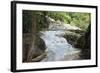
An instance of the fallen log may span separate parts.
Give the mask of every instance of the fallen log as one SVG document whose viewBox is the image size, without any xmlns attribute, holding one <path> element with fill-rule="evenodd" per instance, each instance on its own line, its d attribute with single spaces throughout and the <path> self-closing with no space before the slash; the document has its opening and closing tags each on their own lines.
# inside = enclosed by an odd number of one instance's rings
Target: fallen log
<svg viewBox="0 0 100 73">
<path fill-rule="evenodd" d="M 47 52 L 44 53 L 40 55 L 35 58 L 32 59 L 32 62 L 38 62 L 45 58 L 47 56 Z"/>
</svg>

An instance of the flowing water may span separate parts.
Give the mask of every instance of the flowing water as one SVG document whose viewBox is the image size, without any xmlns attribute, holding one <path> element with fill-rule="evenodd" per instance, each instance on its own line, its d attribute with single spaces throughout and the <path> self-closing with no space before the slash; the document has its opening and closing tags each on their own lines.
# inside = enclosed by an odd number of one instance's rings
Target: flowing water
<svg viewBox="0 0 100 73">
<path fill-rule="evenodd" d="M 67 55 L 71 54 L 75 51 L 77 50 L 73 47 L 72 48 L 72 44 L 71 46 L 67 41 L 62 35 L 66 34 L 65 33 L 65 31 L 58 30 L 60 31 L 41 31 L 42 34 L 41 37 L 45 42 L 47 49 L 46 50 L 47 54 L 46 58 L 45 58 L 41 61 L 59 61 L 64 59 L 65 55 Z"/>
<path fill-rule="evenodd" d="M 45 42 L 47 49 L 46 48 L 47 56 L 41 61 L 57 61 L 64 60 L 64 59 L 67 55 L 67 60 L 70 60 L 68 59 L 72 60 L 72 59 L 77 57 L 73 56 L 76 54 L 73 54 L 79 52 L 79 50 L 75 49 L 72 45 L 67 42 L 67 40 L 62 36 L 64 35 L 66 31 L 63 30 L 68 30 L 69 28 L 72 29 L 76 30 L 80 28 L 73 26 L 72 26 L 68 24 L 66 24 L 59 22 L 60 23 L 56 22 L 55 23 L 55 19 L 54 21 L 53 19 L 49 17 L 50 18 L 46 18 L 50 21 L 48 22 L 52 22 L 49 24 L 49 28 L 48 29 L 50 30 L 46 31 L 42 31 L 39 33 L 42 33 L 41 37 Z M 57 31 L 52 31 L 55 30 Z M 69 55 L 71 56 L 68 56 Z"/>
</svg>

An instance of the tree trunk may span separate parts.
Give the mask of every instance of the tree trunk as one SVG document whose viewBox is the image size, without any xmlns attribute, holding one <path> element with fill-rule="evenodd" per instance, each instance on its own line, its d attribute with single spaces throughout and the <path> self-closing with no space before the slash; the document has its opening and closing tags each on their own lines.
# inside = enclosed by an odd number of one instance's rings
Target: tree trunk
<svg viewBox="0 0 100 73">
<path fill-rule="evenodd" d="M 36 35 L 36 15 L 34 13 L 34 16 L 32 12 L 32 32 L 31 30 L 32 41 L 33 41 L 31 45 L 31 48 L 29 48 L 28 57 L 27 56 L 27 61 L 30 62 L 32 61 L 33 50 L 35 41 Z"/>
</svg>

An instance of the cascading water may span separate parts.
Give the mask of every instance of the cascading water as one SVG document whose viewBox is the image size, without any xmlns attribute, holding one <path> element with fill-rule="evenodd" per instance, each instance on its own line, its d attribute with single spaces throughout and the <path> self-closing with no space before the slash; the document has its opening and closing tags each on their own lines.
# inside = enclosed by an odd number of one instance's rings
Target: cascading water
<svg viewBox="0 0 100 73">
<path fill-rule="evenodd" d="M 74 26 L 68 25 L 70 24 L 66 24 L 59 22 L 60 23 L 57 22 L 53 19 L 49 17 L 50 18 L 46 18 L 50 20 L 48 21 L 51 22 L 49 25 L 48 29 L 50 30 L 46 31 L 48 30 L 42 31 L 39 32 L 43 34 L 40 36 L 45 42 L 47 49 L 46 50 L 47 54 L 46 58 L 45 58 L 41 61 L 45 61 L 43 62 L 48 61 L 57 61 L 64 60 L 64 58 L 67 54 L 68 55 L 79 52 L 79 50 L 75 49 L 72 45 L 67 42 L 67 40 L 62 36 L 64 35 L 66 31 L 65 30 L 71 29 L 78 30 L 76 29 L 80 30 L 80 28 Z M 73 59 L 73 55 L 71 59 L 70 57 L 71 61 Z"/>
<path fill-rule="evenodd" d="M 76 49 L 71 46 L 73 45 L 70 45 L 64 37 L 61 36 L 65 34 L 65 31 L 58 30 L 60 31 L 42 31 L 40 32 L 44 34 L 41 35 L 41 37 L 45 42 L 47 48 L 46 52 L 47 50 L 47 57 L 42 60 L 43 61 L 59 61 L 65 58 L 63 57 L 66 55 L 68 55 L 72 53 L 72 52 L 76 50 Z"/>
</svg>

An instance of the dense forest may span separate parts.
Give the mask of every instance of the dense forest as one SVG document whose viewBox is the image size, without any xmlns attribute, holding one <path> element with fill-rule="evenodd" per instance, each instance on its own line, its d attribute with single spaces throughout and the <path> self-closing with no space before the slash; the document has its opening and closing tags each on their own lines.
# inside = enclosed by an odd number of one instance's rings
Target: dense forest
<svg viewBox="0 0 100 73">
<path fill-rule="evenodd" d="M 90 59 L 90 42 L 91 36 L 90 38 L 91 31 L 90 33 L 91 29 L 90 27 L 91 25 L 90 21 L 91 17 L 90 13 L 71 12 L 65 12 L 43 11 L 35 11 L 27 10 L 23 10 L 23 62 L 34 62 L 41 61 L 44 57 L 45 55 L 46 57 L 45 49 L 46 51 L 46 46 L 47 46 L 45 41 L 40 37 L 41 35 L 41 33 L 40 32 L 45 30 L 46 31 L 50 31 L 55 28 L 56 30 L 56 32 L 57 30 L 58 32 L 58 27 L 60 28 L 64 28 L 65 25 L 67 27 L 64 29 L 70 28 L 67 26 L 74 27 L 72 28 L 70 29 L 72 30 L 66 30 L 63 32 L 67 33 L 61 36 L 64 37 L 69 43 L 70 44 L 75 47 L 77 48 L 81 48 L 78 50 L 81 50 L 80 54 L 77 54 L 81 57 L 77 59 Z M 72 29 L 75 28 L 76 28 L 77 26 L 77 29 Z M 50 30 L 47 29 L 50 28 Z M 51 28 L 49 27 L 52 26 Z M 57 28 L 56 26 L 57 26 L 58 26 Z M 35 47 L 35 51 L 34 49 Z"/>
</svg>

